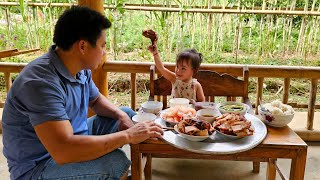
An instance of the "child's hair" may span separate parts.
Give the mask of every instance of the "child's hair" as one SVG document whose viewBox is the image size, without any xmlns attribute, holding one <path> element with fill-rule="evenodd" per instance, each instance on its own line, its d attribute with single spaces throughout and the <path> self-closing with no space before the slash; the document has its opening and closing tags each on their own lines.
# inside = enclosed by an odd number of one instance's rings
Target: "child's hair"
<svg viewBox="0 0 320 180">
<path fill-rule="evenodd" d="M 193 49 L 186 49 L 178 54 L 176 58 L 176 64 L 186 62 L 191 64 L 194 71 L 194 76 L 197 73 L 199 68 L 202 61 L 202 54 L 197 52 L 197 50 Z"/>
</svg>

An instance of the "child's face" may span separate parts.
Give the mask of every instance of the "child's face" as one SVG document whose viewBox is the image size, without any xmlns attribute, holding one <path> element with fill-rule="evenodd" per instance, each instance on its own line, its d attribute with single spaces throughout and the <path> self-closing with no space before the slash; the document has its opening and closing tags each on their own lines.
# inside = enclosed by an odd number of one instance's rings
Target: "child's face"
<svg viewBox="0 0 320 180">
<path fill-rule="evenodd" d="M 175 70 L 176 78 L 183 81 L 187 81 L 191 79 L 193 75 L 193 71 L 194 73 L 191 63 L 189 61 L 183 60 L 185 61 L 180 61 L 180 62 L 176 64 Z"/>
</svg>

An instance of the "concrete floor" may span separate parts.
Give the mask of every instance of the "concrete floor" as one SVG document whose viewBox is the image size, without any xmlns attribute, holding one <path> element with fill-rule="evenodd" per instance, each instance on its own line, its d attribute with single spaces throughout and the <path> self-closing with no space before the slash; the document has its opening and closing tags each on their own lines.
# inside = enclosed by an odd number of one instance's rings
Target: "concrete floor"
<svg viewBox="0 0 320 180">
<path fill-rule="evenodd" d="M 266 163 L 261 163 L 260 173 L 252 173 L 252 162 L 230 161 L 208 160 L 171 159 L 162 159 L 154 158 L 152 165 L 153 180 L 165 180 L 163 179 L 177 180 L 181 179 L 188 180 L 207 179 L 224 180 L 228 179 L 233 180 L 266 180 Z M 307 142 L 308 146 L 309 144 L 308 151 L 305 178 L 307 180 L 320 180 L 320 142 Z M 2 135 L 1 134 L 0 147 L 1 151 L 0 158 L 0 180 L 5 180 L 9 179 L 9 175 L 6 160 L 2 153 Z M 279 159 L 278 164 L 288 178 L 289 176 L 290 164 L 290 160 L 283 159 Z M 294 120 L 289 125 L 292 127 L 297 127 L 302 128 L 306 126 L 305 124 L 301 124 L 301 117 L 306 116 L 306 113 L 297 113 Z M 316 129 L 320 129 L 320 113 L 316 113 L 314 124 Z M 127 145 L 123 148 L 130 158 L 130 147 Z M 281 179 L 279 175 L 277 175 L 277 179 Z"/>
</svg>

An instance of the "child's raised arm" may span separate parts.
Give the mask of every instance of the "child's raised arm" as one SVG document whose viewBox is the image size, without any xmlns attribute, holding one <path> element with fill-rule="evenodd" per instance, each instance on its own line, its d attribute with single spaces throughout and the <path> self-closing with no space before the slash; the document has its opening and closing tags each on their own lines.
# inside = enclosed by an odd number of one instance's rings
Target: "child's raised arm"
<svg viewBox="0 0 320 180">
<path fill-rule="evenodd" d="M 148 49 L 153 55 L 156 67 L 161 74 L 168 80 L 172 83 L 174 83 L 176 79 L 175 73 L 164 67 L 164 65 L 161 60 L 158 50 L 157 45 L 157 40 L 158 38 L 156 33 L 152 30 L 145 30 L 147 31 L 143 31 L 143 35 L 146 37 L 151 39 L 152 45 L 149 46 Z"/>
</svg>

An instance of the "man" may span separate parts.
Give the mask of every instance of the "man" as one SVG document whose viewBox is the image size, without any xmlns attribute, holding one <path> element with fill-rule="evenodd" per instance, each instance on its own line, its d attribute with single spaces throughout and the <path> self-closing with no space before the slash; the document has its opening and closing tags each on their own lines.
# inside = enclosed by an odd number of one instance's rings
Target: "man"
<svg viewBox="0 0 320 180">
<path fill-rule="evenodd" d="M 3 151 L 8 163 L 11 179 L 124 179 L 131 163 L 120 148 L 127 143 L 138 143 L 152 137 L 160 137 L 163 132 L 161 128 L 152 121 L 133 125 L 130 117 L 136 113 L 128 108 L 118 109 L 103 96 L 99 92 L 91 78 L 91 70 L 97 68 L 105 53 L 106 31 L 111 25 L 110 21 L 97 12 L 84 7 L 72 7 L 61 15 L 57 22 L 54 32 L 53 45 L 47 53 L 27 65 L 14 82 L 8 94 L 3 113 L 3 139 L 4 147 Z M 87 120 L 87 112 L 89 106 L 97 115 Z"/>
</svg>

